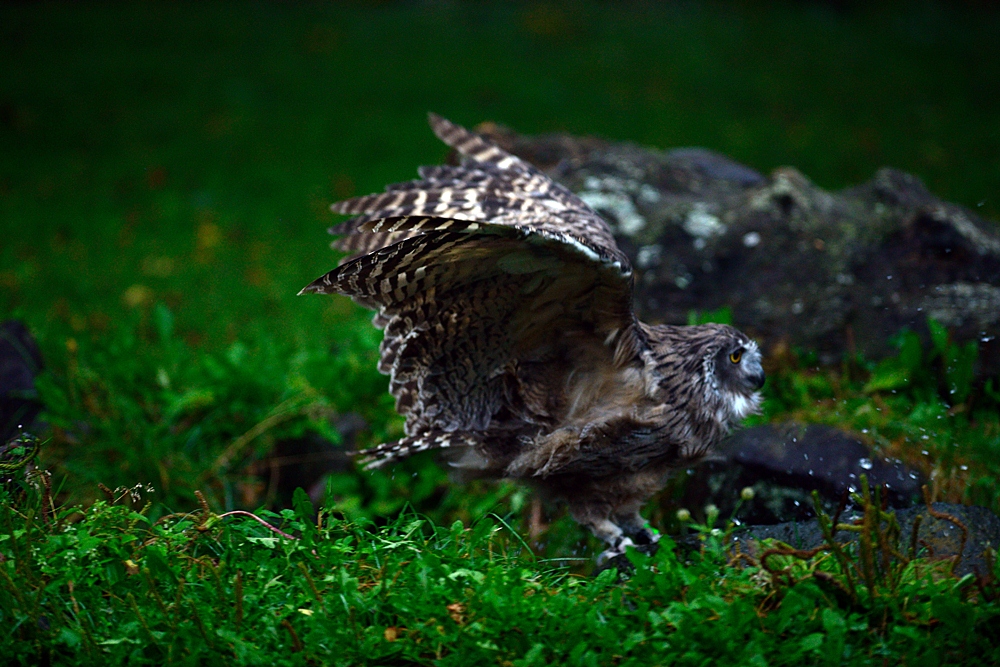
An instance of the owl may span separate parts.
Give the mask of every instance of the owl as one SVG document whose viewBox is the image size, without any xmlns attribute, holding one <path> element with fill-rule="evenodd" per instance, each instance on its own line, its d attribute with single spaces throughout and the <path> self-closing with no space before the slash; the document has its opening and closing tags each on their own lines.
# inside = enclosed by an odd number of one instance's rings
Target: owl
<svg viewBox="0 0 1000 667">
<path fill-rule="evenodd" d="M 600 560 L 622 554 L 628 545 L 653 543 L 657 537 L 639 513 L 644 503 L 664 486 L 672 470 L 694 464 L 758 406 L 765 377 L 757 344 L 735 328 L 717 323 L 694 326 L 646 325 L 633 314 L 633 267 L 616 244 L 608 223 L 576 196 L 527 163 L 472 132 L 431 113 L 429 123 L 438 137 L 463 157 L 459 165 L 420 167 L 419 179 L 386 187 L 386 191 L 333 204 L 332 211 L 356 216 L 329 230 L 340 237 L 332 246 L 348 253 L 339 266 L 304 288 L 301 293 L 342 294 L 375 311 L 374 324 L 385 331 L 377 370 L 389 376 L 389 389 L 405 422 L 405 438 L 359 452 L 360 460 L 371 468 L 426 450 L 445 450 L 449 464 L 468 478 L 522 479 L 549 497 L 565 500 L 574 519 L 609 545 Z"/>
</svg>

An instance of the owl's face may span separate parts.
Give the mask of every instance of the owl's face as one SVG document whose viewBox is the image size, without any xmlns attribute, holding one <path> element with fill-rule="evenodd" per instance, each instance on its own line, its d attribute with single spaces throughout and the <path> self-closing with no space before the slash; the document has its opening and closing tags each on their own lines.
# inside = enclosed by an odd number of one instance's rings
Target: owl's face
<svg viewBox="0 0 1000 667">
<path fill-rule="evenodd" d="M 765 375 L 761 363 L 761 354 L 755 341 L 743 338 L 729 341 L 715 353 L 714 370 L 720 389 L 746 396 L 750 396 L 761 389 L 765 382 Z"/>
<path fill-rule="evenodd" d="M 762 357 L 757 343 L 731 327 L 727 327 L 720 332 L 718 348 L 705 359 L 705 372 L 714 403 L 721 404 L 716 416 L 717 420 L 728 426 L 735 426 L 749 415 L 758 412 L 761 401 L 759 390 L 763 387 L 766 377 L 761 364 Z"/>
<path fill-rule="evenodd" d="M 652 345 L 658 379 L 658 397 L 668 404 L 685 404 L 706 419 L 725 429 L 735 427 L 747 416 L 758 411 L 761 400 L 759 391 L 766 380 L 761 363 L 761 353 L 756 343 L 734 327 L 720 324 L 706 324 L 695 326 L 677 326 L 661 325 L 648 328 Z"/>
</svg>

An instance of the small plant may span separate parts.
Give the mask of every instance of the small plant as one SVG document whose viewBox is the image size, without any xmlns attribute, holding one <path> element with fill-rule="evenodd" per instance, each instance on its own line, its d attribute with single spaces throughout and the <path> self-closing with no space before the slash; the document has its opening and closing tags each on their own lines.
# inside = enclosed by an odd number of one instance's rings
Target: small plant
<svg viewBox="0 0 1000 667">
<path fill-rule="evenodd" d="M 913 395 L 925 400 L 931 400 L 937 395 L 941 395 L 948 404 L 955 406 L 964 403 L 972 391 L 979 346 L 973 340 L 962 345 L 952 341 L 946 328 L 934 319 L 928 317 L 927 324 L 932 346 L 925 350 L 920 338 L 914 331 L 904 330 L 897 335 L 895 342 L 899 352 L 897 356 L 886 359 L 876 366 L 864 388 L 866 392 L 886 391 L 906 389 Z"/>
<path fill-rule="evenodd" d="M 41 442 L 37 437 L 29 433 L 23 433 L 0 446 L 0 475 L 11 474 L 24 468 L 35 459 L 41 447 Z"/>
<path fill-rule="evenodd" d="M 797 549 L 778 543 L 763 551 L 759 560 L 761 567 L 770 574 L 774 583 L 779 586 L 792 586 L 796 580 L 795 569 L 784 556 L 806 563 L 822 553 L 829 557 L 814 562 L 816 566 L 825 561 L 834 568 L 810 569 L 804 573 L 830 586 L 835 594 L 843 595 L 855 606 L 865 606 L 878 611 L 884 605 L 897 604 L 902 587 L 914 585 L 926 576 L 939 577 L 952 575 L 964 549 L 968 535 L 968 528 L 956 517 L 933 509 L 928 490 L 924 487 L 927 515 L 952 523 L 961 530 L 962 537 L 956 553 L 945 562 L 935 559 L 922 548 L 918 535 L 922 522 L 919 516 L 912 526 L 909 535 L 903 535 L 894 513 L 886 510 L 879 487 L 872 493 L 866 475 L 860 477 L 861 494 L 852 494 L 852 499 L 862 515 L 850 522 L 840 522 L 847 500 L 846 496 L 833 518 L 824 512 L 817 492 L 813 492 L 814 505 L 824 544 L 808 550 Z M 976 579 L 981 589 L 992 573 L 969 575 L 954 584 L 956 589 L 972 585 Z M 838 533 L 853 536 L 847 543 L 838 539 Z M 783 560 L 784 567 L 773 562 Z"/>
</svg>

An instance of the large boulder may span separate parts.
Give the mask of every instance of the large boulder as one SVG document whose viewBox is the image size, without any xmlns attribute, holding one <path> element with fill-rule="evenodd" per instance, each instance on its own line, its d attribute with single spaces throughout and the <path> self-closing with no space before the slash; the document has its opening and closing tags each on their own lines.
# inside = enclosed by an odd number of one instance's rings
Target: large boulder
<svg viewBox="0 0 1000 667">
<path fill-rule="evenodd" d="M 612 223 L 619 243 L 637 268 L 637 309 L 648 322 L 686 323 L 689 312 L 730 308 L 734 324 L 761 339 L 767 347 L 797 345 L 819 352 L 821 362 L 838 362 L 844 351 L 857 351 L 874 360 L 894 352 L 889 337 L 905 326 L 925 334 L 928 316 L 947 326 L 956 340 L 980 342 L 980 373 L 995 374 L 1000 368 L 1000 235 L 996 226 L 960 206 L 939 200 L 915 177 L 890 168 L 880 169 L 869 182 L 834 193 L 820 189 L 794 168 L 783 167 L 765 176 L 718 153 L 696 147 L 663 151 L 634 145 L 566 135 L 522 136 L 488 122 L 477 128 L 503 147 L 540 167 L 603 214 Z"/>
</svg>

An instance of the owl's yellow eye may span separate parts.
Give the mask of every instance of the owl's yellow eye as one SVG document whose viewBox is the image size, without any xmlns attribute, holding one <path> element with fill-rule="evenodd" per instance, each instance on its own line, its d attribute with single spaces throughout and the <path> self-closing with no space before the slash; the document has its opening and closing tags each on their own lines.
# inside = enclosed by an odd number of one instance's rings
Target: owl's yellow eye
<svg viewBox="0 0 1000 667">
<path fill-rule="evenodd" d="M 742 350 L 738 350 L 730 354 L 729 358 L 732 363 L 737 364 L 739 363 L 742 357 Z"/>
</svg>

